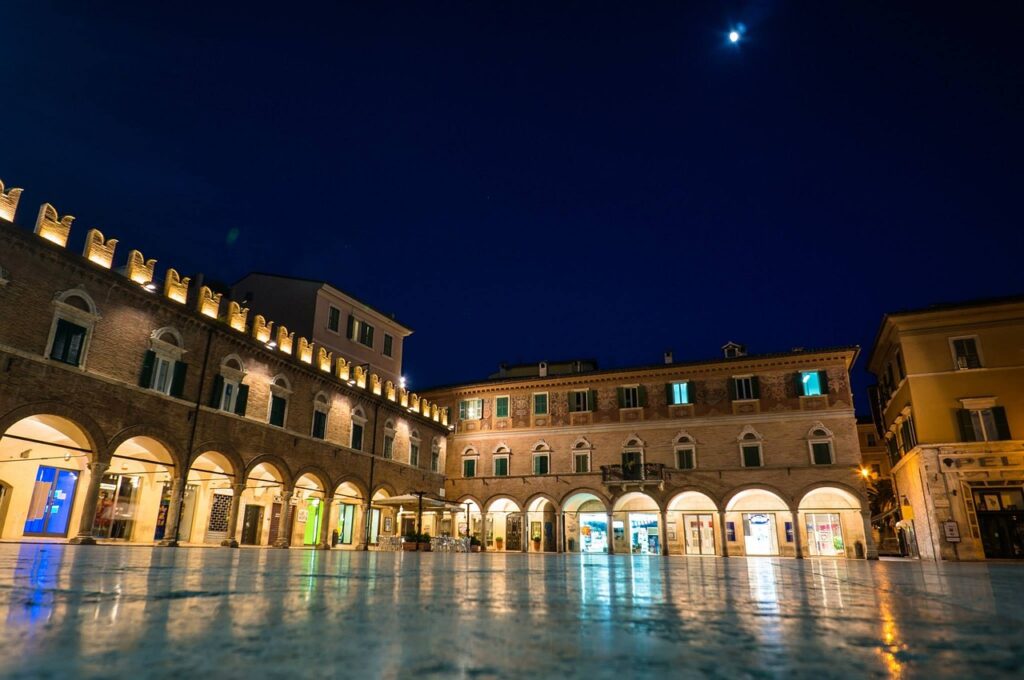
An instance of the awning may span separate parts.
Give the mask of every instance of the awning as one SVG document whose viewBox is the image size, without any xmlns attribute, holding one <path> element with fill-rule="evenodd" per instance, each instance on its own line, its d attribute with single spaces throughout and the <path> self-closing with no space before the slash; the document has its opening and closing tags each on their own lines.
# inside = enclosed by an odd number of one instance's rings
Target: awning
<svg viewBox="0 0 1024 680">
<path fill-rule="evenodd" d="M 373 501 L 374 506 L 397 507 L 402 506 L 406 510 L 416 511 L 419 505 L 420 497 L 412 494 L 390 497 Z M 426 496 L 422 496 L 423 510 L 430 511 L 444 510 L 458 512 L 466 512 L 466 505 L 455 503 Z"/>
</svg>

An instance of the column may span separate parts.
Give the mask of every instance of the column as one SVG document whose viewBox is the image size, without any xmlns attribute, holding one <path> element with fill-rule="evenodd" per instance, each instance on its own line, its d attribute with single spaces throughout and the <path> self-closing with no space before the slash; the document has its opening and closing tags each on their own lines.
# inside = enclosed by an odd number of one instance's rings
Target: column
<svg viewBox="0 0 1024 680">
<path fill-rule="evenodd" d="M 791 509 L 791 516 L 793 524 L 793 534 L 795 550 L 795 555 L 796 559 L 803 559 L 804 555 L 800 529 L 799 513 L 798 509 Z"/>
<path fill-rule="evenodd" d="M 522 544 L 521 547 L 521 552 L 528 553 L 532 540 L 529 525 L 530 523 L 529 518 L 529 514 L 526 510 L 521 513 L 522 520 L 521 539 Z M 507 540 L 507 534 L 506 536 L 506 542 Z"/>
<path fill-rule="evenodd" d="M 172 480 L 172 484 L 164 535 L 163 539 L 157 545 L 167 547 L 178 547 L 177 535 L 181 509 L 181 505 L 186 478 L 177 476 Z"/>
<path fill-rule="evenodd" d="M 292 521 L 293 515 L 291 503 L 291 498 L 293 494 L 293 489 L 284 489 L 282 495 L 282 510 L 281 525 L 278 531 L 278 537 L 274 545 L 275 548 L 286 549 L 290 548 L 292 528 Z"/>
<path fill-rule="evenodd" d="M 369 537 L 372 505 L 372 498 L 368 497 L 362 513 L 362 525 L 360 534 L 361 542 L 358 549 L 364 551 L 369 551 L 370 547 Z M 396 516 L 396 521 L 400 520 Z M 400 531 L 400 527 L 397 529 Z"/>
<path fill-rule="evenodd" d="M 555 532 L 556 552 L 561 553 L 565 552 L 564 527 L 564 513 L 560 511 L 556 513 L 555 520 Z"/>
<path fill-rule="evenodd" d="M 660 531 L 661 553 L 664 557 L 669 555 L 668 533 L 667 530 L 668 526 L 667 517 L 667 511 L 663 509 L 660 513 Z"/>
<path fill-rule="evenodd" d="M 325 495 L 322 521 L 320 529 L 320 542 L 316 549 L 330 550 L 332 548 L 330 538 L 330 524 L 332 511 L 333 495 Z"/>
<path fill-rule="evenodd" d="M 614 539 L 614 534 L 613 513 L 608 511 L 607 516 L 607 536 L 608 554 L 611 555 L 615 554 Z"/>
<path fill-rule="evenodd" d="M 872 534 L 871 517 L 870 510 L 866 510 L 861 512 L 864 526 L 865 538 L 866 559 L 871 560 L 878 560 L 879 558 L 877 547 L 874 543 Z"/>
<path fill-rule="evenodd" d="M 93 525 L 95 517 L 100 485 L 103 475 L 109 466 L 108 462 L 97 461 L 89 463 L 90 477 L 83 505 L 78 534 L 68 542 L 72 544 L 93 545 L 96 541 L 92 534 Z"/>
<path fill-rule="evenodd" d="M 722 511 L 717 512 L 721 536 L 721 557 L 729 557 L 728 548 L 728 536 L 726 522 L 726 513 Z"/>
<path fill-rule="evenodd" d="M 229 508 L 227 535 L 225 539 L 221 542 L 221 546 L 235 548 L 237 548 L 239 544 L 236 538 L 239 508 L 241 496 L 247 486 L 243 483 L 236 483 L 232 485 L 232 496 Z"/>
</svg>

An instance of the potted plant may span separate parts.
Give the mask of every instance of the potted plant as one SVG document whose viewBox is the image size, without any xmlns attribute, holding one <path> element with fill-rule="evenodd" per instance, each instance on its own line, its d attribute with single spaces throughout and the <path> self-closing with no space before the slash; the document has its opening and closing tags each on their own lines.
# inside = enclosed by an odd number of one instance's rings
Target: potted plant
<svg viewBox="0 0 1024 680">
<path fill-rule="evenodd" d="M 403 536 L 402 547 L 403 551 L 416 551 L 418 546 L 418 538 L 417 534 L 413 532 L 409 532 Z"/>
<path fill-rule="evenodd" d="M 431 551 L 431 537 L 429 533 L 424 533 L 419 535 L 418 540 L 418 547 L 419 551 L 427 552 Z"/>
<path fill-rule="evenodd" d="M 541 539 L 538 535 L 532 538 L 533 548 L 535 552 L 539 552 L 541 549 Z"/>
<path fill-rule="evenodd" d="M 503 537 L 496 537 L 495 540 L 495 545 L 497 550 L 499 551 L 503 550 L 504 540 L 503 542 Z"/>
<path fill-rule="evenodd" d="M 470 552 L 481 552 L 481 542 L 477 537 L 473 536 L 470 539 Z"/>
</svg>

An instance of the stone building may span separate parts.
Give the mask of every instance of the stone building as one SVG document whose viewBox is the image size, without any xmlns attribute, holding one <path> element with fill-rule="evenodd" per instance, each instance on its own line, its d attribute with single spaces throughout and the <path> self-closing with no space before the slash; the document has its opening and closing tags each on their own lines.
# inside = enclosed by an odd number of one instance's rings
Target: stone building
<svg viewBox="0 0 1024 680">
<path fill-rule="evenodd" d="M 257 306 L 251 310 L 167 268 L 158 279 L 155 261 L 131 249 L 122 268 L 113 269 L 124 248 L 95 229 L 86 233 L 81 256 L 69 248 L 73 216 L 60 216 L 50 203 L 40 209 L 33 233 L 13 225 L 21 191 L 0 189 L 0 538 L 7 539 L 189 543 L 360 547 L 398 531 L 397 498 L 416 492 L 436 494 L 442 489 L 447 437 L 447 413 L 381 374 L 268 318 Z M 452 517 L 442 509 L 429 517 L 423 528 L 435 533 L 451 527 Z"/>
<path fill-rule="evenodd" d="M 1020 438 L 1024 428 L 1024 297 L 931 307 L 885 315 L 867 365 L 879 382 L 872 390 L 872 407 L 879 434 L 883 434 L 902 517 L 898 527 L 909 552 L 925 559 L 966 560 L 1024 557 L 1024 442 Z"/>
<path fill-rule="evenodd" d="M 468 530 L 487 550 L 592 552 L 652 554 L 875 557 L 849 378 L 858 348 L 848 347 L 748 356 L 743 347 L 732 342 L 723 348 L 723 359 L 675 364 L 668 353 L 662 365 L 599 371 L 593 361 L 508 367 L 480 382 L 427 390 L 427 396 L 450 409 L 454 430 L 449 437 L 446 476 L 447 497 L 467 505 Z"/>
</svg>

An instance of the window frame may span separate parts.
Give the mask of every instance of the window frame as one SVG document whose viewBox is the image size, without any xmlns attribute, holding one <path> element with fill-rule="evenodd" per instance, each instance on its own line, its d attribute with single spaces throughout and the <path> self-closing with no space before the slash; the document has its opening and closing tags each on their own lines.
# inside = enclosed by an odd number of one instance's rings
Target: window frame
<svg viewBox="0 0 1024 680">
<path fill-rule="evenodd" d="M 287 418 L 290 398 L 292 391 L 290 383 L 284 375 L 278 374 L 273 377 L 269 382 L 267 416 L 266 423 L 271 426 L 285 429 L 287 422 Z M 282 421 L 280 425 L 276 424 L 272 422 L 273 412 L 273 406 L 275 397 L 284 401 L 284 410 L 282 416 Z"/>
<path fill-rule="evenodd" d="M 697 461 L 696 442 L 694 438 L 684 433 L 679 435 L 675 438 L 673 447 L 674 453 L 674 463 L 677 470 L 693 470 L 697 469 Z M 689 453 L 692 465 L 686 468 L 680 464 L 680 454 Z"/>
<path fill-rule="evenodd" d="M 733 382 L 733 390 L 736 397 L 734 401 L 755 401 L 759 398 L 755 396 L 756 392 L 754 388 L 754 374 L 740 375 L 732 376 L 731 379 Z M 743 385 L 748 389 L 743 390 L 744 394 L 741 393 L 740 386 Z M 750 396 L 743 396 L 748 393 Z"/>
<path fill-rule="evenodd" d="M 689 405 L 692 404 L 692 397 L 690 387 L 691 381 L 672 381 L 669 383 L 671 386 L 671 400 L 669 404 L 671 406 Z M 681 401 L 677 401 L 677 394 L 679 386 L 682 386 L 685 390 L 685 400 Z"/>
<path fill-rule="evenodd" d="M 573 407 L 572 412 L 591 412 L 590 395 L 590 389 L 575 389 L 570 391 L 573 396 Z M 582 408 L 580 405 L 580 396 L 581 394 L 583 403 Z"/>
<path fill-rule="evenodd" d="M 810 458 L 810 464 L 815 467 L 819 467 L 835 465 L 835 452 L 833 442 L 831 438 L 817 438 L 808 440 L 808 446 Z M 828 462 L 817 462 L 815 454 L 815 446 L 823 446 L 827 447 L 828 453 Z"/>
<path fill-rule="evenodd" d="M 976 334 L 967 334 L 969 335 L 950 336 L 948 340 L 951 353 L 954 371 L 973 370 L 984 368 L 986 364 L 982 350 L 979 336 Z M 974 344 L 974 349 L 978 364 L 977 366 L 967 366 L 961 367 L 959 364 L 959 358 L 956 348 L 956 340 L 972 340 Z"/>
<path fill-rule="evenodd" d="M 329 304 L 328 315 L 326 329 L 331 332 L 336 334 L 340 334 L 340 325 L 341 309 L 333 305 Z M 332 321 L 335 322 L 332 328 Z M 334 317 L 336 312 L 336 318 Z"/>
<path fill-rule="evenodd" d="M 633 385 L 625 385 L 620 387 L 622 396 L 622 409 L 629 409 L 642 408 L 640 401 L 640 384 L 635 384 Z M 628 397 L 631 393 L 634 397 L 632 400 Z M 628 402 L 634 401 L 632 405 Z"/>
<path fill-rule="evenodd" d="M 510 453 L 506 451 L 493 454 L 492 461 L 492 476 L 497 477 L 506 477 L 510 476 Z M 505 470 L 503 474 L 498 472 L 498 465 L 500 461 L 504 463 Z"/>
<path fill-rule="evenodd" d="M 532 454 L 532 474 L 535 476 L 546 476 L 551 474 L 551 452 L 546 450 L 535 450 Z M 540 460 L 544 460 L 546 469 L 544 472 L 538 472 L 538 463 Z"/>
<path fill-rule="evenodd" d="M 764 455 L 762 443 L 761 441 L 747 440 L 740 443 L 740 449 L 741 467 L 749 469 L 762 468 L 764 467 Z M 746 450 L 749 448 L 757 448 L 759 465 L 747 465 Z"/>
<path fill-rule="evenodd" d="M 363 451 L 363 447 L 365 443 L 365 433 L 366 425 L 368 421 L 361 409 L 358 407 L 352 411 L 350 418 L 351 422 L 349 430 L 349 448 L 358 451 Z M 356 427 L 360 428 L 359 447 L 355 446 L 355 437 Z"/>
<path fill-rule="evenodd" d="M 479 456 L 475 454 L 471 455 L 464 455 L 462 462 L 462 478 L 466 479 L 475 478 L 477 477 Z M 472 465 L 473 469 L 472 474 L 467 474 L 467 465 Z"/>
<path fill-rule="evenodd" d="M 391 334 L 383 333 L 382 348 L 382 355 L 389 358 L 393 358 L 394 350 L 393 346 L 394 344 L 394 338 Z"/>
<path fill-rule="evenodd" d="M 80 288 L 73 288 L 61 293 L 52 301 L 53 311 L 50 330 L 45 345 L 43 355 L 46 359 L 77 368 L 85 369 L 88 352 L 96 324 L 101 318 L 94 302 L 87 292 Z M 59 320 L 63 320 L 67 323 L 80 327 L 85 331 L 78 354 L 78 363 L 74 364 L 64 360 L 52 357 L 52 352 Z M 72 298 L 78 298 L 84 302 L 88 310 L 84 310 L 66 301 Z"/>
<path fill-rule="evenodd" d="M 474 421 L 483 419 L 483 398 L 475 398 L 473 399 L 463 399 L 459 401 L 460 420 Z M 478 408 L 475 416 L 469 416 L 470 410 L 468 405 L 474 401 Z M 465 409 L 463 409 L 463 404 L 467 405 Z M 463 415 L 464 412 L 467 415 Z"/>
<path fill-rule="evenodd" d="M 510 395 L 499 395 L 495 397 L 494 417 L 497 419 L 506 419 L 511 417 L 511 406 Z M 501 400 L 504 400 L 505 406 L 505 415 L 500 415 L 498 405 Z"/>
<path fill-rule="evenodd" d="M 329 420 L 330 406 L 330 401 L 328 396 L 323 392 L 319 392 L 314 396 L 313 403 L 313 410 L 311 428 L 311 437 L 322 440 L 326 440 Z M 323 430 L 321 435 L 317 435 L 317 415 L 322 416 L 322 428 Z"/>
<path fill-rule="evenodd" d="M 532 393 L 531 400 L 531 411 L 533 416 L 546 416 L 550 415 L 550 401 L 549 392 L 538 392 Z M 544 401 L 544 408 L 543 412 L 538 412 L 537 405 L 538 397 L 543 397 Z"/>
</svg>

